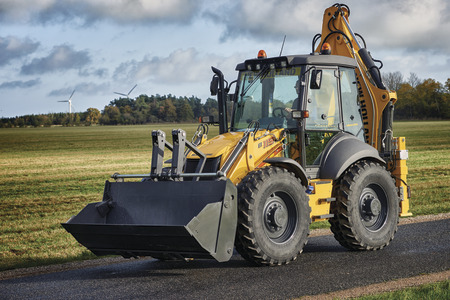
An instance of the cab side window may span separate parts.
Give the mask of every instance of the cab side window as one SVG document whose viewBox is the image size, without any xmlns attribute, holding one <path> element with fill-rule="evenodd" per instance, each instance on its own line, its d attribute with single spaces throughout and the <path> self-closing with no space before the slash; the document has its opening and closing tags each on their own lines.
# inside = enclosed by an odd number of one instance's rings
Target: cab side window
<svg viewBox="0 0 450 300">
<path fill-rule="evenodd" d="M 340 68 L 341 73 L 340 80 L 340 84 L 342 103 L 342 112 L 344 126 L 344 130 L 354 135 L 363 141 L 364 141 L 364 131 L 360 107 L 358 96 L 357 89 L 356 79 L 354 70 L 349 68 Z"/>
<path fill-rule="evenodd" d="M 307 109 L 309 112 L 309 117 L 306 121 L 306 130 L 323 130 L 327 131 L 332 130 L 338 130 L 338 126 L 340 121 L 339 112 L 340 114 L 338 98 L 337 80 L 334 69 L 322 69 L 322 81 L 320 89 L 309 89 L 307 97 Z"/>
<path fill-rule="evenodd" d="M 337 69 L 322 69 L 322 78 L 320 88 L 318 89 L 308 88 L 306 108 L 309 112 L 309 118 L 305 119 L 305 139 L 306 153 L 305 162 L 307 166 L 320 166 L 321 155 L 327 144 L 335 134 L 339 133 L 340 113 L 338 91 L 338 78 L 334 75 L 337 74 Z"/>
</svg>

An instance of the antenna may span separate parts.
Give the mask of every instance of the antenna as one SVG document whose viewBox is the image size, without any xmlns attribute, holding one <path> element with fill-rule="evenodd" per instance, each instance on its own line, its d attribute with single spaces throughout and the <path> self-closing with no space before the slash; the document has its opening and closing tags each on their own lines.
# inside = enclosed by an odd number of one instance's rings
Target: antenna
<svg viewBox="0 0 450 300">
<path fill-rule="evenodd" d="M 127 98 L 129 98 L 130 93 L 134 90 L 137 85 L 136 83 L 135 85 L 127 94 L 116 92 L 113 93 L 123 96 L 125 96 Z"/>
<path fill-rule="evenodd" d="M 282 54 L 282 53 L 284 46 L 286 38 L 286 35 L 284 35 L 284 39 L 283 40 L 282 45 L 279 56 L 283 55 Z"/>
<path fill-rule="evenodd" d="M 68 102 L 69 104 L 69 112 L 71 115 L 72 111 L 72 107 L 73 109 L 72 102 L 72 98 L 75 91 L 75 89 L 74 89 L 68 100 L 64 100 L 58 101 L 56 102 Z"/>
</svg>

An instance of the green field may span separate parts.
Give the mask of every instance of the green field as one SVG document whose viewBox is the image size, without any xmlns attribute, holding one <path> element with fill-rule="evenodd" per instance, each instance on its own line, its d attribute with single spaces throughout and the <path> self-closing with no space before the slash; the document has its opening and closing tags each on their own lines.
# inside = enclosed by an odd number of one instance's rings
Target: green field
<svg viewBox="0 0 450 300">
<path fill-rule="evenodd" d="M 171 124 L 166 125 L 87 127 L 60 127 L 44 128 L 0 129 L 0 271 L 27 266 L 47 264 L 95 257 L 80 245 L 61 227 L 60 223 L 67 221 L 69 217 L 79 212 L 87 203 L 101 201 L 104 183 L 113 172 L 128 173 L 148 173 L 150 168 L 151 152 L 151 129 L 161 129 L 170 135 L 171 128 L 184 128 L 190 137 L 196 129 L 196 124 Z M 409 181 L 413 191 L 411 205 L 413 214 L 433 214 L 450 211 L 450 121 L 440 122 L 415 122 L 395 123 L 395 136 L 406 136 L 409 153 Z M 217 132 L 217 127 L 212 127 L 210 136 Z"/>
<path fill-rule="evenodd" d="M 440 282 L 432 283 L 419 286 L 402 289 L 397 291 L 365 296 L 356 298 L 358 300 L 414 300 L 418 299 L 441 300 L 448 300 L 450 296 L 450 280 L 446 280 Z"/>
</svg>

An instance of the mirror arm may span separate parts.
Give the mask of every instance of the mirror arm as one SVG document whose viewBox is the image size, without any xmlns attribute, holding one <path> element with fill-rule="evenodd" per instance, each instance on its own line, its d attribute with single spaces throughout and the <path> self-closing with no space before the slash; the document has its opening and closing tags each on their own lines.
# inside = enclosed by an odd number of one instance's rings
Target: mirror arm
<svg viewBox="0 0 450 300">
<path fill-rule="evenodd" d="M 217 76 L 218 80 L 219 87 L 217 95 L 219 112 L 219 134 L 222 134 L 228 131 L 227 125 L 228 123 L 227 119 L 226 102 L 226 97 L 225 82 L 223 73 L 218 69 L 214 67 L 211 67 L 213 72 L 215 73 L 215 76 Z"/>
</svg>

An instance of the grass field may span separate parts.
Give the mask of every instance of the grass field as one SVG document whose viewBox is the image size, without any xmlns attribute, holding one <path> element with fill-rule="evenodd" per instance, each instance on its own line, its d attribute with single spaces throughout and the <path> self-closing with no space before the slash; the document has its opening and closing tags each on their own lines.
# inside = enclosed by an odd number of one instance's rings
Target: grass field
<svg viewBox="0 0 450 300">
<path fill-rule="evenodd" d="M 357 300 L 414 300 L 418 299 L 437 300 L 448 300 L 450 296 L 450 280 L 435 283 L 427 284 L 420 286 L 403 289 L 398 291 L 382 293 L 380 294 L 365 296 L 357 298 Z"/>
<path fill-rule="evenodd" d="M 190 137 L 196 129 L 196 124 L 171 124 L 155 126 L 65 127 L 13 129 L 0 129 L 0 271 L 20 267 L 47 264 L 94 257 L 80 245 L 61 227 L 60 223 L 67 221 L 69 217 L 79 212 L 87 203 L 101 201 L 104 183 L 113 172 L 128 173 L 148 173 L 150 168 L 151 152 L 151 130 L 160 129 L 169 134 L 172 128 L 184 128 Z M 414 215 L 450 212 L 450 120 L 440 122 L 415 122 L 395 123 L 395 136 L 406 136 L 409 153 L 409 182 L 413 190 L 411 207 Z M 211 137 L 217 132 L 217 128 L 211 128 Z"/>
</svg>

